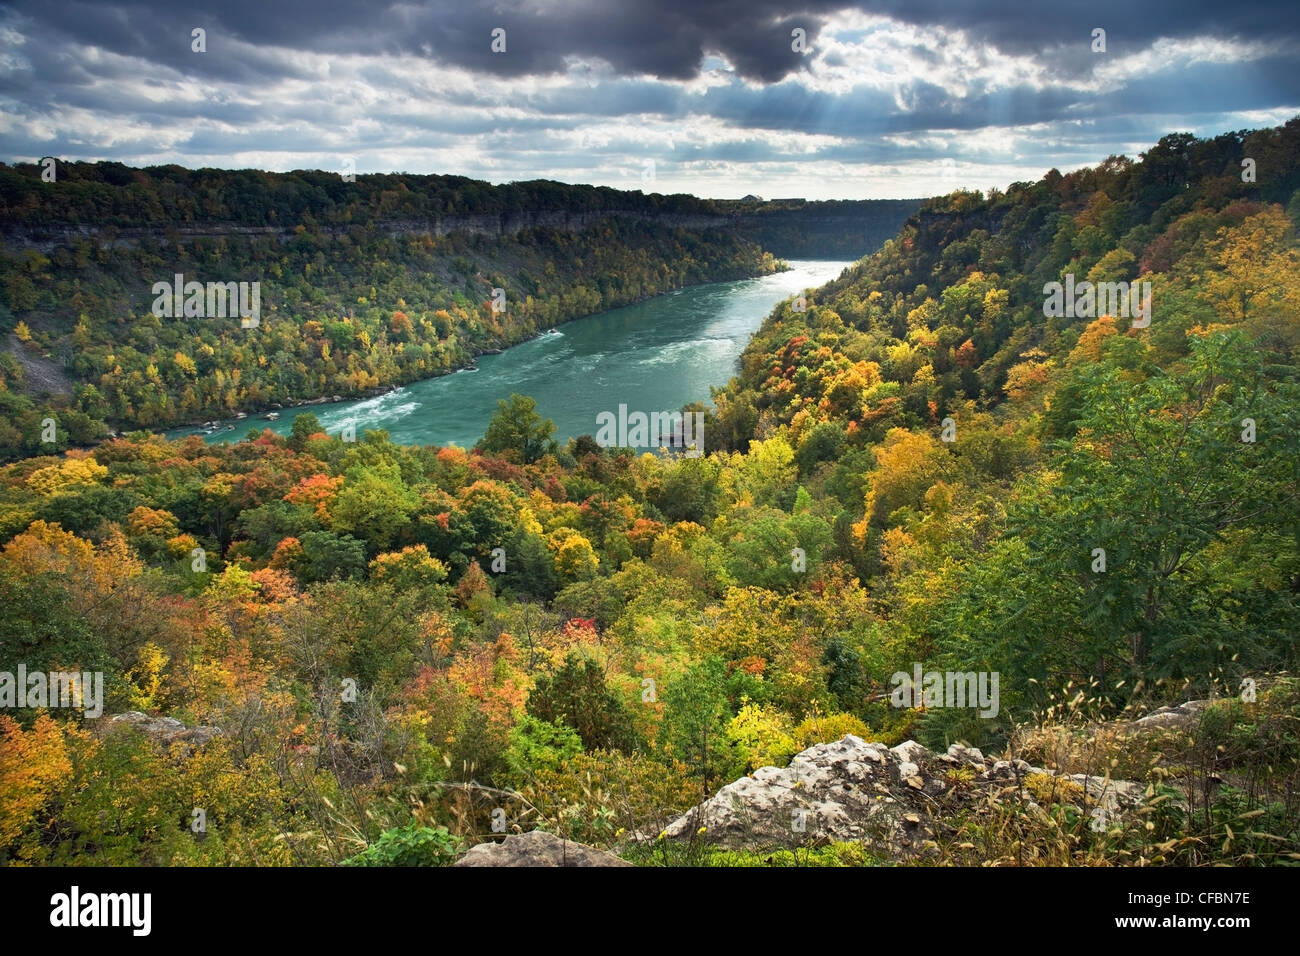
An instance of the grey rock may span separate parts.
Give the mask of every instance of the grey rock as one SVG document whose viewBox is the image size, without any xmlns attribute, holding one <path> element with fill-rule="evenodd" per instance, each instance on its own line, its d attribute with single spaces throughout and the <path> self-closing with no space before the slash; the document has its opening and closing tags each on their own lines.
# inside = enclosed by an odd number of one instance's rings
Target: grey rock
<svg viewBox="0 0 1300 956">
<path fill-rule="evenodd" d="M 625 867 L 631 864 L 610 853 L 582 844 L 566 840 L 544 831 L 532 831 L 527 833 L 508 835 L 502 843 L 492 842 L 479 844 L 469 850 L 454 866 L 461 867 Z"/>
<path fill-rule="evenodd" d="M 169 745 L 175 742 L 181 742 L 189 746 L 201 746 L 222 733 L 221 728 L 203 725 L 187 728 L 183 721 L 170 717 L 150 717 L 142 712 L 131 711 L 109 717 L 107 727 L 109 731 L 130 728 L 138 731 L 153 739 Z"/>
<path fill-rule="evenodd" d="M 666 839 L 699 839 L 728 848 L 769 848 L 837 841 L 861 841 L 881 855 L 896 859 L 915 858 L 933 852 L 934 829 L 946 827 L 945 815 L 983 801 L 989 793 L 1007 795 L 1030 775 L 1062 776 L 1019 759 L 991 759 L 977 748 L 956 744 L 939 756 L 912 739 L 891 748 L 850 735 L 836 742 L 818 744 L 796 755 L 786 768 L 766 767 L 721 788 L 718 793 L 671 823 L 663 830 Z M 1060 788 L 1063 796 L 1082 808 L 1099 806 L 1123 815 L 1142 805 L 1145 787 L 1139 783 L 1074 773 L 1067 778 L 1083 789 Z M 1190 701 L 1175 707 L 1165 707 L 1127 725 L 1141 729 L 1191 726 L 1211 702 Z M 949 776 L 956 767 L 975 770 L 974 780 L 955 786 Z M 1016 791 L 1028 806 L 1038 806 L 1027 791 Z"/>
<path fill-rule="evenodd" d="M 838 741 L 814 745 L 794 757 L 787 768 L 766 767 L 727 785 L 697 807 L 668 824 L 664 831 L 665 839 L 698 839 L 730 849 L 766 849 L 833 842 L 862 841 L 878 854 L 891 859 L 913 859 L 933 853 L 936 830 L 946 827 L 945 816 L 984 799 L 989 792 L 1005 794 L 1018 778 L 1030 773 L 1055 774 L 1032 767 L 1023 760 L 992 760 L 976 749 L 957 745 L 941 756 L 910 740 L 891 748 L 849 735 Z M 1123 812 L 1141 804 L 1143 791 L 1140 784 L 1079 775 L 1074 779 L 1083 789 L 1073 791 L 1075 801 Z M 976 770 L 974 782 L 952 787 L 948 778 L 955 765 Z"/>
<path fill-rule="evenodd" d="M 1112 810 L 1120 810 L 1132 808 L 1140 805 L 1143 799 L 1144 789 L 1140 784 L 1131 781 L 1115 780 L 1081 774 L 1073 774 L 1068 778 L 1084 787 L 1091 803 Z"/>
<path fill-rule="evenodd" d="M 910 739 L 890 749 L 890 753 L 895 754 L 900 760 L 916 762 L 923 757 L 932 756 L 929 750 L 917 742 Z"/>
<path fill-rule="evenodd" d="M 1190 730 L 1196 726 L 1203 712 L 1212 702 L 1207 700 L 1191 700 L 1175 706 L 1162 707 L 1139 719 L 1132 721 L 1129 725 L 1132 729 L 1145 730 L 1163 729 L 1182 730 Z"/>
<path fill-rule="evenodd" d="M 914 855 L 932 835 L 926 826 L 908 822 L 907 815 L 917 816 L 927 799 L 917 788 L 924 785 L 922 764 L 900 758 L 900 753 L 934 761 L 934 755 L 914 742 L 891 749 L 848 735 L 840 741 L 816 745 L 798 754 L 787 768 L 768 768 L 725 786 L 712 798 L 666 826 L 666 839 L 693 838 L 703 826 L 705 841 L 732 848 L 786 846 L 834 841 L 863 840 L 882 845 L 899 855 Z M 802 830 L 796 827 L 802 811 Z M 900 778 L 900 770 L 910 771 Z"/>
</svg>

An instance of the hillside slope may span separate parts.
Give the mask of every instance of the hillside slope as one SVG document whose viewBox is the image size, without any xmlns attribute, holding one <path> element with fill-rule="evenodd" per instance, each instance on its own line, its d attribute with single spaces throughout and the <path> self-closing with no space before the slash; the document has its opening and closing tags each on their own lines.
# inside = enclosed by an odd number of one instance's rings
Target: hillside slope
<svg viewBox="0 0 1300 956">
<path fill-rule="evenodd" d="M 40 421 L 50 413 L 62 422 L 58 447 L 87 443 L 111 428 L 160 427 L 220 417 L 273 404 L 336 394 L 355 396 L 461 368 L 482 351 L 503 348 L 556 324 L 687 285 L 765 274 L 778 266 L 751 238 L 757 236 L 801 253 L 850 248 L 858 255 L 891 235 L 915 202 L 743 204 L 543 182 L 492 186 L 459 177 L 359 175 L 353 183 L 321 171 L 284 174 L 163 167 L 141 170 L 102 163 L 60 164 L 55 182 L 42 182 L 39 166 L 0 167 L 0 331 L 18 331 L 26 354 L 0 354 L 1 398 L 9 421 L 0 428 L 0 456 L 42 450 Z M 172 283 L 179 273 L 185 282 L 259 284 L 258 327 L 248 330 L 230 308 L 207 316 L 216 301 L 184 317 L 158 316 L 155 283 Z M 80 386 L 70 400 L 43 402 L 43 378 L 26 374 L 40 363 L 61 366 Z"/>
</svg>

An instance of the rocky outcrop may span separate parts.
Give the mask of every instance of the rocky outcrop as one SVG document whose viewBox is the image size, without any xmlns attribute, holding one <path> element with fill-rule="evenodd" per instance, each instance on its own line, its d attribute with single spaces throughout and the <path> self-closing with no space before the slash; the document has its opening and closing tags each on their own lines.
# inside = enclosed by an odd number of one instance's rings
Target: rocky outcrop
<svg viewBox="0 0 1300 956">
<path fill-rule="evenodd" d="M 856 840 L 891 858 L 910 858 L 925 854 L 927 845 L 945 828 L 944 818 L 995 793 L 1009 800 L 1073 802 L 1082 809 L 1101 806 L 1109 813 L 1121 814 L 1141 803 L 1142 789 L 1138 784 L 1080 775 L 1060 776 L 1022 761 L 996 760 L 984 756 L 978 749 L 954 745 L 944 754 L 935 754 L 911 739 L 893 748 L 849 735 L 836 742 L 816 745 L 795 756 L 787 768 L 766 767 L 721 789 L 715 796 L 673 822 L 665 830 L 665 839 L 699 838 L 727 848 L 763 848 Z"/>
<path fill-rule="evenodd" d="M 150 717 L 142 712 L 131 711 L 109 717 L 106 726 L 108 732 L 129 728 L 135 729 L 149 737 L 167 745 L 178 742 L 195 747 L 202 746 L 223 732 L 219 727 L 201 725 L 187 728 L 185 724 L 176 718 L 168 717 Z"/>
<path fill-rule="evenodd" d="M 523 834 L 508 835 L 502 843 L 491 842 L 479 844 L 470 849 L 454 866 L 463 867 L 617 867 L 633 865 L 612 854 L 588 846 L 563 839 L 542 831 L 533 831 Z"/>
<path fill-rule="evenodd" d="M 1127 728 L 1140 731 L 1153 730 L 1190 730 L 1198 724 L 1203 713 L 1213 702 L 1208 700 L 1193 700 L 1174 706 L 1162 707 L 1141 718 L 1126 724 Z"/>
</svg>

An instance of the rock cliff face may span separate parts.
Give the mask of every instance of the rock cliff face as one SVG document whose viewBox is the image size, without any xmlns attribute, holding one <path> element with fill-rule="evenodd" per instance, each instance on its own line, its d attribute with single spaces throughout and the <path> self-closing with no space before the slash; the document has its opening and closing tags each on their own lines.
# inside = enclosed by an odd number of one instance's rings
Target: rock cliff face
<svg viewBox="0 0 1300 956">
<path fill-rule="evenodd" d="M 925 844 L 944 828 L 943 818 L 995 791 L 1005 798 L 1069 800 L 1085 810 L 1098 806 L 1119 815 L 1141 803 L 1142 788 L 1138 784 L 1082 775 L 1060 776 L 1022 761 L 992 760 L 976 749 L 955 745 L 939 755 L 910 740 L 892 748 L 848 735 L 836 742 L 816 745 L 795 756 L 788 768 L 765 767 L 721 789 L 715 796 L 668 825 L 665 839 L 700 838 L 725 848 L 771 848 L 827 842 L 860 841 L 884 856 L 903 859 L 925 854 Z"/>
<path fill-rule="evenodd" d="M 567 231 L 581 231 L 604 219 L 615 217 L 651 222 L 671 228 L 701 229 L 727 227 L 733 223 L 731 217 L 681 214 L 650 214 L 632 211 L 605 210 L 601 211 L 535 211 L 467 216 L 451 216 L 423 221 L 396 221 L 383 223 L 380 228 L 391 235 L 445 235 L 456 232 L 492 236 L 512 235 L 529 228 L 544 228 Z"/>
<path fill-rule="evenodd" d="M 736 217 L 680 214 L 658 214 L 619 210 L 561 211 L 524 211 L 494 214 L 448 216 L 422 220 L 392 220 L 364 226 L 323 228 L 324 232 L 337 236 L 345 234 L 352 228 L 381 232 L 391 236 L 444 235 L 456 233 L 498 237 L 513 235 L 530 228 L 546 228 L 565 231 L 581 231 L 604 219 L 618 217 L 654 223 L 669 228 L 700 229 L 733 227 Z M 19 248 L 32 248 L 46 253 L 77 240 L 97 240 L 111 243 L 116 249 L 145 240 L 166 240 L 173 238 L 178 242 L 239 236 L 290 240 L 295 234 L 292 227 L 251 226 L 228 223 L 195 223 L 163 226 L 121 228 L 109 226 L 54 224 L 35 226 L 13 224 L 3 229 L 3 243 Z"/>
<path fill-rule="evenodd" d="M 533 227 L 578 233 L 605 219 L 617 217 L 681 230 L 727 229 L 753 241 L 780 256 L 797 257 L 822 255 L 855 258 L 872 251 L 894 235 L 920 201 L 873 200 L 818 204 L 761 212 L 724 206 L 718 214 L 617 209 L 591 210 L 520 210 L 508 212 L 441 216 L 424 219 L 393 219 L 355 226 L 315 226 L 316 231 L 338 237 L 356 229 L 393 236 L 444 236 L 455 233 L 493 237 L 512 236 Z M 184 243 L 200 239 L 243 237 L 289 241 L 295 236 L 294 226 L 255 226 L 229 222 L 197 222 L 123 226 L 58 223 L 13 223 L 0 224 L 0 237 L 5 245 L 47 253 L 76 241 L 94 240 L 120 249 L 143 241 Z"/>
</svg>

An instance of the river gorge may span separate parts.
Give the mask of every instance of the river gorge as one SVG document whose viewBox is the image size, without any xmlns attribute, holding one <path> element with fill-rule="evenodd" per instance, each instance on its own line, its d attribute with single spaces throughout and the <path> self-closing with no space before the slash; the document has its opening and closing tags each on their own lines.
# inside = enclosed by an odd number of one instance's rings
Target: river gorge
<svg viewBox="0 0 1300 956">
<path fill-rule="evenodd" d="M 477 367 L 418 382 L 372 398 L 284 409 L 275 422 L 258 414 L 237 422 L 221 422 L 216 432 L 204 436 L 210 441 L 240 440 L 253 428 L 288 434 L 298 414 L 315 413 L 329 434 L 337 434 L 352 422 L 359 437 L 367 429 L 384 429 L 397 444 L 472 446 L 482 436 L 499 400 L 515 392 L 535 398 L 539 413 L 555 422 L 557 441 L 597 432 L 597 415 L 605 411 L 617 415 L 620 405 L 641 412 L 674 411 L 691 402 L 710 400 L 710 388 L 726 383 L 736 371 L 736 362 L 750 337 L 778 301 L 836 278 L 850 262 L 799 259 L 788 271 L 757 278 L 688 287 L 632 305 L 578 319 L 497 354 L 480 356 Z M 199 428 L 181 428 L 168 433 L 172 437 L 203 433 Z"/>
</svg>

